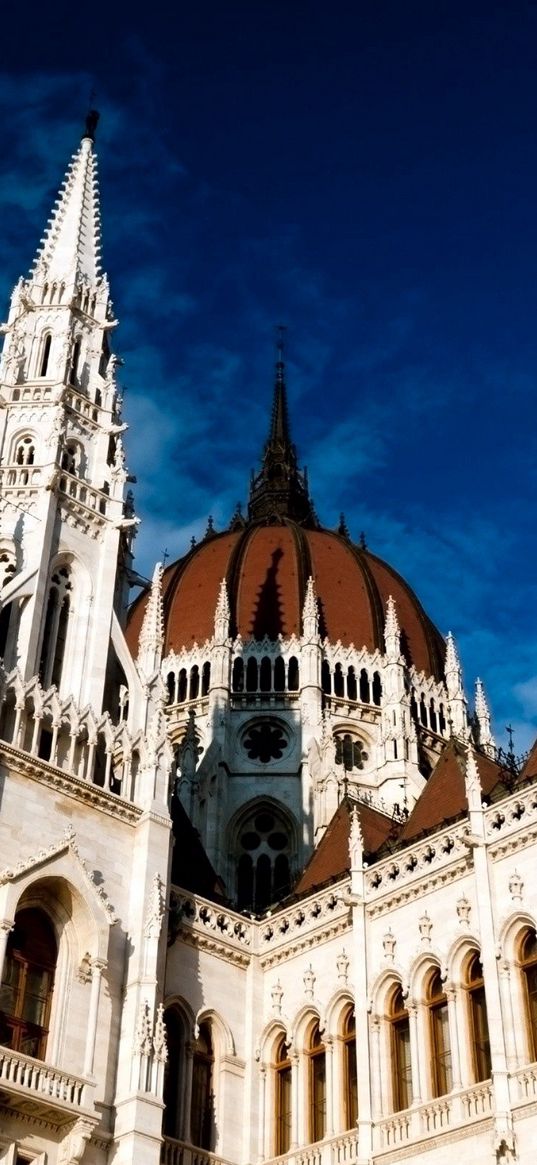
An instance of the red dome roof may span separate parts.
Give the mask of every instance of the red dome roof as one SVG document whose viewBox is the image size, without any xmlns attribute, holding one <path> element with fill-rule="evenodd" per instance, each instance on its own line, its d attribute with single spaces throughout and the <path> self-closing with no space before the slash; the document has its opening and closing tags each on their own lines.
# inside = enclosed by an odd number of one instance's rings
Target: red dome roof
<svg viewBox="0 0 537 1165">
<path fill-rule="evenodd" d="M 164 654 L 210 639 L 214 631 L 214 618 L 221 579 L 226 578 L 230 604 L 232 633 L 245 639 L 301 635 L 301 617 L 308 576 L 313 576 L 320 612 L 320 633 L 334 643 L 382 650 L 386 604 L 389 594 L 393 596 L 401 629 L 402 649 L 409 663 L 437 678 L 442 678 L 445 649 L 444 640 L 425 613 L 413 591 L 391 567 L 367 550 L 354 545 L 343 535 L 318 528 L 307 528 L 287 518 L 272 524 L 249 523 L 242 529 L 210 536 L 165 570 L 163 580 L 165 628 Z M 139 636 L 148 594 L 142 593 L 131 608 L 126 636 L 133 654 L 137 653 Z"/>
</svg>

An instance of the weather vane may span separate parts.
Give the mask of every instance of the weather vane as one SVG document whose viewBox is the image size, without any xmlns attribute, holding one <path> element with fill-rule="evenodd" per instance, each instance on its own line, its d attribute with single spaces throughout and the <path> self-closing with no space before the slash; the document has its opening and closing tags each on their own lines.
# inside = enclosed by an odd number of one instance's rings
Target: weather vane
<svg viewBox="0 0 537 1165">
<path fill-rule="evenodd" d="M 286 325 L 280 324 L 275 326 L 276 338 L 276 346 L 279 362 L 283 362 L 284 349 L 285 343 L 285 334 L 287 330 Z"/>
</svg>

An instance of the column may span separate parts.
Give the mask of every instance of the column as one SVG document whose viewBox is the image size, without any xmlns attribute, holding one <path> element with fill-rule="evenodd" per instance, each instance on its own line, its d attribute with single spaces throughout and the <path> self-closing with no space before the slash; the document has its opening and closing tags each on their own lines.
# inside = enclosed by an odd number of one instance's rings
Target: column
<svg viewBox="0 0 537 1165">
<path fill-rule="evenodd" d="M 381 1034 L 381 1023 L 379 1015 L 373 1015 L 371 1019 L 373 1054 L 373 1118 L 377 1120 L 381 1118 L 384 1114 L 382 1087 L 381 1052 L 380 1044 Z"/>
<path fill-rule="evenodd" d="M 414 1003 L 408 1005 L 411 1062 L 412 1100 L 412 1105 L 418 1105 L 422 1103 L 420 1072 L 420 1063 L 417 1018 L 417 1007 Z"/>
<path fill-rule="evenodd" d="M 0 983 L 2 979 L 5 955 L 9 935 L 14 926 L 14 921 L 4 919 L 0 923 Z"/>
<path fill-rule="evenodd" d="M 193 1056 L 193 1046 L 191 1042 L 185 1043 L 185 1063 L 184 1096 L 180 1138 L 188 1144 L 191 1140 L 191 1116 L 192 1094 Z"/>
<path fill-rule="evenodd" d="M 86 1076 L 91 1076 L 93 1072 L 97 1027 L 101 980 L 102 972 L 107 965 L 105 960 L 93 959 L 91 966 L 91 989 L 87 1027 L 86 1044 L 83 1073 Z"/>
<path fill-rule="evenodd" d="M 266 1111 L 266 1093 L 267 1075 L 265 1065 L 260 1066 L 260 1106 L 259 1145 L 259 1160 L 263 1162 L 268 1155 L 266 1141 L 267 1126 Z"/>
<path fill-rule="evenodd" d="M 515 1022 L 511 984 L 511 969 L 509 964 L 505 959 L 498 963 L 501 1004 L 504 1017 L 507 1066 L 509 1071 L 515 1071 L 519 1065 L 519 1052 L 522 1053 L 522 1048 L 517 1049 L 517 1030 Z"/>
<path fill-rule="evenodd" d="M 460 1090 L 462 1086 L 458 1029 L 457 1012 L 457 998 L 455 986 L 446 984 L 445 987 L 448 1009 L 448 1022 L 451 1054 L 453 1082 L 452 1087 L 454 1091 Z"/>
<path fill-rule="evenodd" d="M 297 1149 L 299 1140 L 299 1055 L 295 1052 L 290 1053 L 291 1065 L 291 1089 L 292 1111 L 292 1137 L 291 1150 Z"/>
<path fill-rule="evenodd" d="M 326 1072 L 326 1125 L 325 1136 L 333 1136 L 334 1132 L 334 1103 L 335 1099 L 334 1092 L 334 1054 L 333 1041 L 330 1037 L 325 1040 Z"/>
</svg>

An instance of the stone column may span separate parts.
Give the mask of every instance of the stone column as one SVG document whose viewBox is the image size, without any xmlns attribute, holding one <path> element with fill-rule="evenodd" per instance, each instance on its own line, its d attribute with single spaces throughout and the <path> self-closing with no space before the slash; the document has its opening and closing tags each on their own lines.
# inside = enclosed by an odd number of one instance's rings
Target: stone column
<svg viewBox="0 0 537 1165">
<path fill-rule="evenodd" d="M 372 1015 L 371 1020 L 373 1054 L 372 1058 L 373 1064 L 373 1119 L 378 1120 L 384 1115 L 382 1084 L 381 1053 L 380 1043 L 381 1035 L 381 1023 L 379 1015 Z"/>
<path fill-rule="evenodd" d="M 453 1082 L 452 1086 L 454 1091 L 458 1090 L 462 1088 L 460 1057 L 458 1031 L 457 1008 L 457 994 L 454 985 L 446 985 L 445 990 L 448 1008 L 448 1020 L 450 1044 Z"/>
<path fill-rule="evenodd" d="M 298 1076 L 299 1068 L 299 1058 L 298 1053 L 292 1052 L 290 1056 L 291 1062 L 291 1090 L 292 1112 L 292 1142 L 290 1147 L 292 1151 L 298 1147 L 299 1139 L 299 1080 Z"/>
<path fill-rule="evenodd" d="M 105 960 L 93 959 L 91 966 L 91 990 L 87 1025 L 86 1044 L 83 1073 L 86 1076 L 91 1076 L 93 1072 L 95 1047 L 96 1042 L 98 1015 L 101 980 L 102 972 L 107 966 Z"/>
<path fill-rule="evenodd" d="M 3 919 L 0 923 L 0 983 L 2 979 L 5 955 L 9 935 L 14 926 L 14 921 Z"/>
<path fill-rule="evenodd" d="M 513 1003 L 510 964 L 505 960 L 501 960 L 498 965 L 501 1004 L 503 1012 L 506 1050 L 507 1066 L 509 1071 L 515 1071 L 520 1063 L 519 1055 L 523 1049 L 517 1047 L 517 1028 L 515 1021 Z"/>
<path fill-rule="evenodd" d="M 326 1069 L 326 1121 L 325 1136 L 333 1136 L 334 1132 L 334 1105 L 335 1101 L 334 1088 L 334 1055 L 333 1040 L 329 1038 L 325 1041 Z"/>
<path fill-rule="evenodd" d="M 418 1105 L 422 1103 L 420 1072 L 419 1042 L 418 1037 L 417 1010 L 416 1004 L 412 1003 L 408 1005 L 409 1025 L 411 1066 L 412 1094 L 412 1105 Z"/>
<path fill-rule="evenodd" d="M 181 1132 L 180 1139 L 190 1144 L 191 1136 L 191 1115 L 192 1093 L 193 1059 L 193 1046 L 191 1042 L 185 1043 L 185 1068 L 184 1091 L 184 1099 L 181 1123 Z"/>
<path fill-rule="evenodd" d="M 259 1134 L 259 1160 L 263 1162 L 268 1155 L 266 1141 L 266 1095 L 267 1075 L 265 1065 L 260 1066 L 260 1111 Z"/>
</svg>

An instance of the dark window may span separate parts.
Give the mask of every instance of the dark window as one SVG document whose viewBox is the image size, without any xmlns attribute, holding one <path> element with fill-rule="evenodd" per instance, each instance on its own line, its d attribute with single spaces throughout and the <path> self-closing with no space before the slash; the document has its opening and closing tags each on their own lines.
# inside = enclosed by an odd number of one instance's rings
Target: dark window
<svg viewBox="0 0 537 1165">
<path fill-rule="evenodd" d="M 332 690 L 330 666 L 327 660 L 323 660 L 322 665 L 321 673 L 322 689 L 325 694 L 330 695 Z"/>
<path fill-rule="evenodd" d="M 482 966 L 477 954 L 472 958 L 467 971 L 467 984 L 470 1018 L 470 1032 L 475 1083 L 489 1079 L 491 1072 L 490 1043 L 489 1038 L 487 1009 Z"/>
<path fill-rule="evenodd" d="M 360 701 L 363 703 L 370 703 L 370 687 L 368 674 L 366 670 L 362 669 L 360 673 L 359 689 L 360 691 Z"/>
<path fill-rule="evenodd" d="M 177 698 L 179 703 L 185 702 L 187 697 L 187 676 L 186 669 L 182 668 L 179 673 L 178 684 L 178 693 Z"/>
<path fill-rule="evenodd" d="M 260 668 L 260 690 L 263 692 L 270 692 L 272 689 L 272 667 L 270 658 L 266 656 L 262 658 Z"/>
<path fill-rule="evenodd" d="M 379 673 L 376 670 L 373 675 L 372 693 L 373 697 L 373 704 L 380 707 L 382 696 L 382 685 Z"/>
<path fill-rule="evenodd" d="M 246 691 L 252 693 L 258 691 L 258 668 L 257 661 L 254 657 L 250 657 L 247 662 L 246 675 Z"/>
<path fill-rule="evenodd" d="M 57 953 L 57 945 L 52 925 L 43 911 L 34 908 L 21 910 L 16 916 L 14 930 L 9 934 L 0 989 L 0 1043 L 31 1057 L 43 1059 L 45 1055 Z"/>
<path fill-rule="evenodd" d="M 40 371 L 39 374 L 41 377 L 45 377 L 47 373 L 49 362 L 51 346 L 51 335 L 47 334 L 44 338 L 42 351 Z"/>
<path fill-rule="evenodd" d="M 280 760 L 287 746 L 287 739 L 279 725 L 266 720 L 255 723 L 248 730 L 244 738 L 244 747 L 249 758 L 266 764 L 273 760 Z"/>
<path fill-rule="evenodd" d="M 275 660 L 274 665 L 274 690 L 277 692 L 285 692 L 285 663 L 282 657 L 278 656 Z"/>
<path fill-rule="evenodd" d="M 326 1123 L 326 1062 L 325 1049 L 320 1036 L 318 1025 L 315 1026 L 311 1034 L 308 1053 L 309 1059 L 309 1141 L 314 1142 L 322 1140 L 325 1135 Z"/>
<path fill-rule="evenodd" d="M 349 700 L 357 701 L 357 682 L 354 667 L 351 666 L 348 670 L 347 677 L 347 696 Z"/>
<path fill-rule="evenodd" d="M 185 1054 L 185 1040 L 183 1023 L 179 1014 L 174 1008 L 168 1008 L 164 1016 L 166 1029 L 168 1056 L 165 1070 L 163 1099 L 165 1107 L 163 1121 L 163 1131 L 165 1135 L 179 1139 L 182 1131 L 181 1126 L 183 1090 L 183 1070 Z"/>
<path fill-rule="evenodd" d="M 210 1029 L 208 1024 L 201 1024 L 193 1055 L 192 1076 L 191 1136 L 193 1145 L 209 1151 L 213 1148 L 214 1138 L 214 1103 L 213 1082 L 214 1056 Z"/>
<path fill-rule="evenodd" d="M 344 679 L 341 664 L 337 663 L 335 668 L 334 679 L 334 694 L 338 697 L 344 697 Z"/>
<path fill-rule="evenodd" d="M 410 1030 L 408 1013 L 405 1007 L 401 988 L 398 988 L 393 995 L 390 1012 L 391 1041 L 392 1049 L 392 1070 L 393 1104 L 394 1111 L 398 1111 L 408 1108 L 412 1100 L 412 1090 L 410 1048 Z"/>
<path fill-rule="evenodd" d="M 234 692 L 242 692 L 244 689 L 244 664 L 242 658 L 236 658 L 233 663 L 232 682 L 232 688 Z"/>
<path fill-rule="evenodd" d="M 448 1009 L 448 1002 L 442 987 L 440 972 L 436 970 L 432 976 L 428 987 L 427 998 L 429 1013 L 431 1060 L 431 1081 L 433 1097 L 439 1097 L 444 1095 L 452 1089 L 452 1065 L 449 1034 Z"/>
<path fill-rule="evenodd" d="M 354 1013 L 350 1009 L 345 1019 L 343 1030 L 345 1107 L 345 1129 L 350 1129 L 356 1126 L 358 1117 L 357 1086 L 356 1030 Z"/>
<path fill-rule="evenodd" d="M 202 696 L 208 695 L 210 686 L 210 662 L 204 662 L 202 670 L 202 687 L 201 692 Z"/>
<path fill-rule="evenodd" d="M 299 691 L 299 667 L 298 660 L 294 656 L 290 658 L 288 668 L 288 691 Z"/>
<path fill-rule="evenodd" d="M 275 1100 L 276 1104 L 275 1121 L 275 1152 L 277 1156 L 287 1153 L 290 1149 L 292 1133 L 292 1071 L 286 1044 L 282 1036 L 277 1049 L 275 1065 Z"/>
<path fill-rule="evenodd" d="M 529 1033 L 530 1056 L 532 1061 L 537 1060 L 537 937 L 534 930 L 526 933 L 521 946 L 521 963 L 526 995 L 526 1004 Z"/>
</svg>

